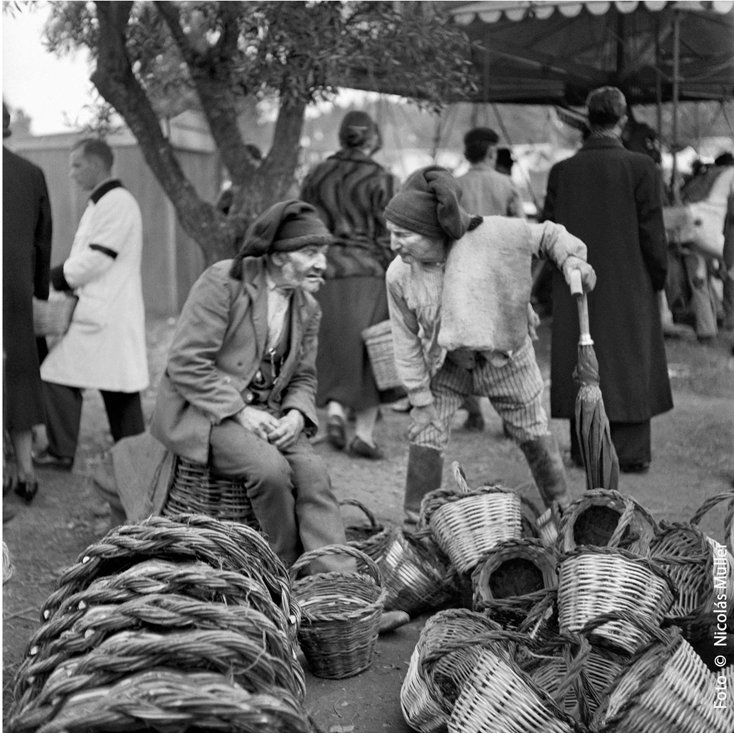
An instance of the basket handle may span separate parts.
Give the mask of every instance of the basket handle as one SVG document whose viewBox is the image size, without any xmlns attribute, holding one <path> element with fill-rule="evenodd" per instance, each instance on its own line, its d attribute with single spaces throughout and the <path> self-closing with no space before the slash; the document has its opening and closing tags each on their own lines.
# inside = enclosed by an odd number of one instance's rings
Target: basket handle
<svg viewBox="0 0 734 733">
<path fill-rule="evenodd" d="M 728 507 L 724 523 L 727 547 L 730 553 L 734 554 L 734 491 L 728 491 L 713 496 L 704 501 L 691 518 L 690 524 L 698 524 L 706 513 L 712 508 L 723 501 L 729 501 Z"/>
<path fill-rule="evenodd" d="M 624 621 L 633 625 L 650 636 L 657 641 L 663 643 L 667 643 L 670 639 L 669 635 L 664 632 L 661 628 L 638 614 L 626 611 L 615 611 L 598 615 L 588 621 L 577 633 L 584 636 L 595 630 L 597 628 L 611 621 Z"/>
<path fill-rule="evenodd" d="M 366 516 L 370 523 L 371 529 L 375 530 L 378 529 L 378 524 L 374 515 L 366 506 L 357 500 L 353 499 L 345 499 L 338 502 L 340 506 L 349 505 L 359 508 Z"/>
<path fill-rule="evenodd" d="M 331 544 L 307 552 L 301 555 L 292 566 L 288 569 L 291 581 L 296 581 L 299 571 L 305 569 L 312 561 L 321 557 L 333 555 L 347 555 L 357 560 L 357 568 L 355 572 L 368 575 L 372 577 L 378 587 L 382 587 L 382 580 L 381 573 L 376 563 L 367 555 L 363 552 L 349 545 Z"/>
<path fill-rule="evenodd" d="M 624 498 L 625 507 L 619 519 L 614 531 L 607 544 L 608 547 L 613 548 L 618 548 L 620 542 L 626 529 L 630 526 L 636 509 L 635 504 L 631 500 Z"/>
<path fill-rule="evenodd" d="M 460 493 L 465 494 L 470 492 L 471 488 L 468 484 L 465 473 L 458 462 L 454 461 L 451 465 L 452 470 L 455 481 L 459 489 Z"/>
<path fill-rule="evenodd" d="M 533 646 L 538 644 L 526 634 L 509 630 L 497 630 L 484 632 L 465 637 L 445 641 L 432 650 L 426 653 L 421 662 L 424 668 L 440 660 L 449 653 L 467 650 L 479 646 L 486 646 L 492 643 L 501 642 L 509 642 Z"/>
</svg>

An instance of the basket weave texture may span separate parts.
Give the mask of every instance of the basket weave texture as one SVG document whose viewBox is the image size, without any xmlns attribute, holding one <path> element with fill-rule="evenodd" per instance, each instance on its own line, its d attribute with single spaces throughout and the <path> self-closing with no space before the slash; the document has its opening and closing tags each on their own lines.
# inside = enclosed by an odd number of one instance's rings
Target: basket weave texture
<svg viewBox="0 0 734 733">
<path fill-rule="evenodd" d="M 244 482 L 231 477 L 221 476 L 212 473 L 208 466 L 195 463 L 181 457 L 175 457 L 168 497 L 162 511 L 163 516 L 176 516 L 182 514 L 201 514 L 225 521 L 239 522 L 260 531 L 260 526 L 248 497 Z"/>
<path fill-rule="evenodd" d="M 631 497 L 625 496 L 616 491 L 601 489 L 595 489 L 586 491 L 569 506 L 563 516 L 559 538 L 559 548 L 561 552 L 571 552 L 579 546 L 598 546 L 619 547 L 641 555 L 648 555 L 650 543 L 657 529 L 657 524 L 649 512 Z"/>
<path fill-rule="evenodd" d="M 328 545 L 303 554 L 289 570 L 294 581 L 293 591 L 301 610 L 302 620 L 298 635 L 299 642 L 313 674 L 323 678 L 340 679 L 352 676 L 368 668 L 372 663 L 385 596 L 378 567 L 367 555 L 347 545 Z M 318 573 L 296 580 L 300 571 L 306 569 L 313 560 L 328 555 L 346 555 L 356 560 L 356 572 L 334 572 Z"/>
<path fill-rule="evenodd" d="M 69 328 L 73 313 L 78 301 L 78 297 L 51 290 L 48 300 L 33 299 L 33 318 L 34 332 L 36 336 L 63 336 Z"/>
<path fill-rule="evenodd" d="M 440 489 L 427 493 L 422 502 L 418 528 L 429 527 L 438 545 L 449 557 L 455 568 L 461 573 L 469 573 L 486 553 L 505 540 L 520 539 L 522 528 L 520 499 L 516 493 L 498 486 L 486 486 L 471 490 L 463 480 L 460 484 L 461 493 Z M 459 477 L 460 468 L 455 463 L 455 476 Z"/>
<path fill-rule="evenodd" d="M 672 604 L 676 591 L 667 573 L 656 563 L 624 550 L 583 546 L 562 557 L 559 568 L 558 605 L 560 630 L 564 633 L 579 631 L 589 621 L 603 614 L 614 612 L 632 612 L 658 626 Z M 623 621 L 610 621 L 592 632 L 592 638 L 603 639 L 612 646 L 633 654 L 646 640 L 646 635 L 636 626 Z"/>
<path fill-rule="evenodd" d="M 669 733 L 674 730 L 689 733 L 730 733 L 734 728 L 734 717 L 729 709 L 716 708 L 716 677 L 683 637 L 678 629 L 670 629 L 664 632 L 631 615 L 626 615 L 626 620 L 654 639 L 647 643 L 628 664 L 597 711 L 592 722 L 592 730 L 615 731 L 622 733 Z"/>
<path fill-rule="evenodd" d="M 385 610 L 402 610 L 412 615 L 426 610 L 438 608 L 457 593 L 456 574 L 446 558 L 442 558 L 434 549 L 435 545 L 414 538 L 396 529 L 379 565 L 386 591 Z"/>
<path fill-rule="evenodd" d="M 344 526 L 348 545 L 365 553 L 379 565 L 391 540 L 391 528 L 378 523 L 372 511 L 359 501 L 352 499 L 346 499 L 339 502 L 340 506 L 355 506 L 366 516 L 368 524 L 356 525 L 352 524 Z"/>
<path fill-rule="evenodd" d="M 378 388 L 381 391 L 402 387 L 402 383 L 399 377 L 395 363 L 391 324 L 388 319 L 363 330 L 361 334 L 367 350 L 374 378 Z"/>
<path fill-rule="evenodd" d="M 500 630 L 499 625 L 482 614 L 463 609 L 446 609 L 430 617 L 424 626 L 410 660 L 408 671 L 401 687 L 400 699 L 404 718 L 412 728 L 423 733 L 434 733 L 445 730 L 456 700 L 461 688 L 474 674 L 474 660 L 478 652 L 471 648 L 448 651 L 426 663 L 426 658 L 447 643 L 486 632 Z"/>
</svg>

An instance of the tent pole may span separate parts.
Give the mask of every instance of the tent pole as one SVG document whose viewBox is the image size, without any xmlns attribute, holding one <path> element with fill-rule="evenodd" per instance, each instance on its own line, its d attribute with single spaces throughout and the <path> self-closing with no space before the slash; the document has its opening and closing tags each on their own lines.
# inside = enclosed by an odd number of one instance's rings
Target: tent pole
<svg viewBox="0 0 734 733">
<path fill-rule="evenodd" d="M 680 186 L 677 162 L 677 154 L 679 146 L 678 133 L 678 113 L 679 91 L 680 49 L 680 12 L 674 9 L 673 14 L 673 78 L 672 93 L 673 109 L 672 132 L 672 143 L 673 153 L 671 186 L 672 190 L 673 200 L 675 204 L 680 204 Z"/>
</svg>

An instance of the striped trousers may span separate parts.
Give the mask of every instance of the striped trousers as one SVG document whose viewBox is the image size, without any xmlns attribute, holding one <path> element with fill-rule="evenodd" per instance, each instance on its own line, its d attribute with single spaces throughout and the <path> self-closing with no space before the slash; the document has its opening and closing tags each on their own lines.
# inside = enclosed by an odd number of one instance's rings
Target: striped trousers
<svg viewBox="0 0 734 733">
<path fill-rule="evenodd" d="M 487 396 L 495 410 L 502 419 L 511 437 L 519 444 L 542 437 L 549 433 L 547 414 L 542 406 L 543 379 L 536 361 L 532 343 L 528 335 L 522 346 L 507 363 L 501 366 L 495 366 L 480 354 L 476 354 L 476 363 L 473 369 L 463 368 L 447 358 L 441 368 L 432 378 L 430 386 L 440 427 L 430 424 L 413 439 L 413 444 L 438 450 L 443 454 L 448 444 L 452 419 L 467 395 Z"/>
</svg>

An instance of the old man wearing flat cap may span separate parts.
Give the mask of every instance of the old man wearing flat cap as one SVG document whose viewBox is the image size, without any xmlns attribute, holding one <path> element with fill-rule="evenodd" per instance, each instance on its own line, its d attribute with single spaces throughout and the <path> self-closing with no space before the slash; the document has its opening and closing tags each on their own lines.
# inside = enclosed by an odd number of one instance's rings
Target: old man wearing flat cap
<svg viewBox="0 0 734 733">
<path fill-rule="evenodd" d="M 306 438 L 317 430 L 315 402 L 316 378 L 315 362 L 321 309 L 312 295 L 321 286 L 326 265 L 326 249 L 332 237 L 311 205 L 294 200 L 276 203 L 257 218 L 248 230 L 238 256 L 210 266 L 195 283 L 181 313 L 159 389 L 150 432 L 173 453 L 209 467 L 218 474 L 242 478 L 259 523 L 276 553 L 286 565 L 292 564 L 303 551 L 346 541 L 342 520 L 325 465 Z"/>
</svg>

